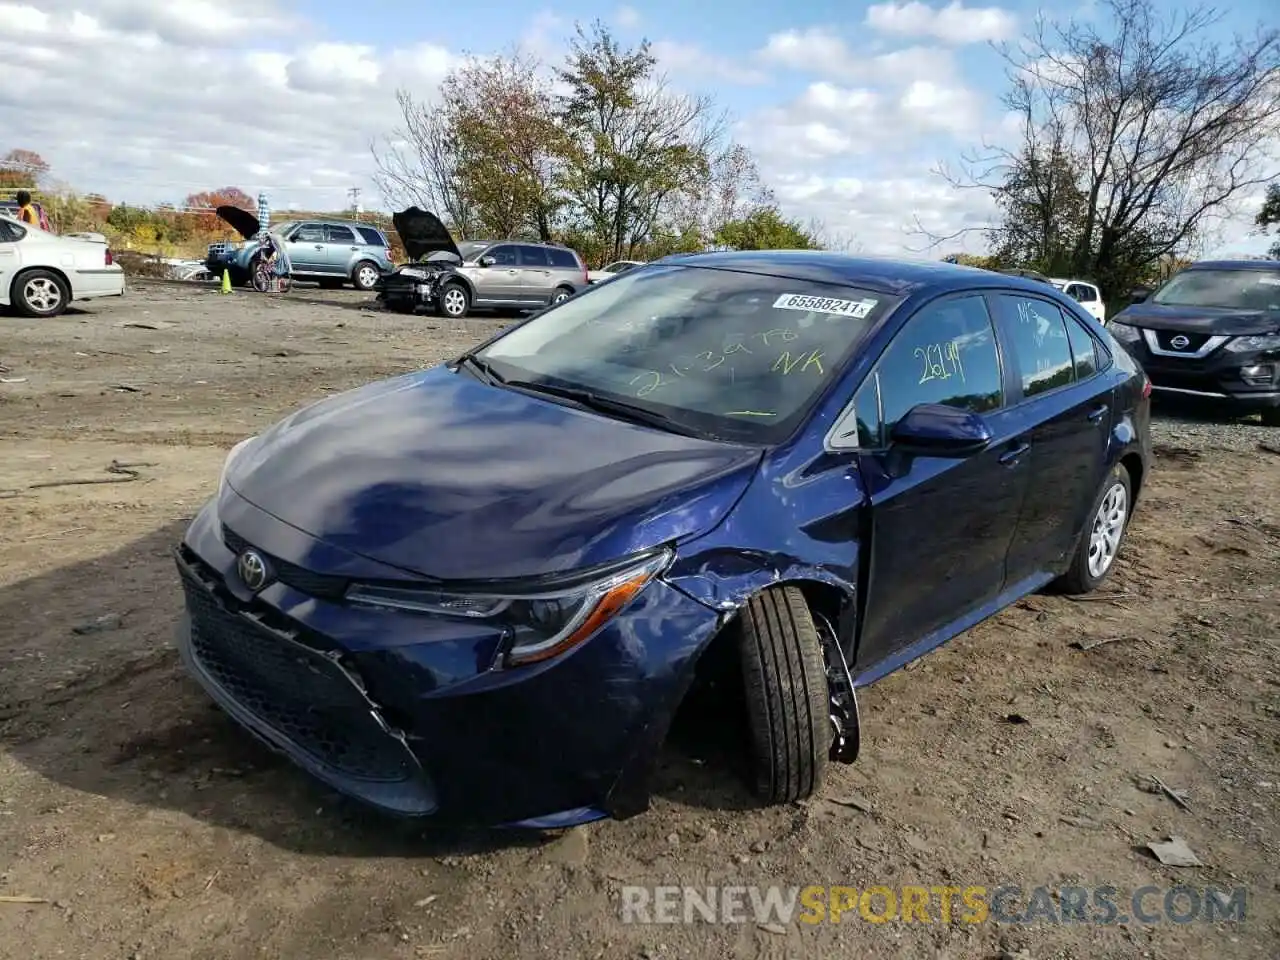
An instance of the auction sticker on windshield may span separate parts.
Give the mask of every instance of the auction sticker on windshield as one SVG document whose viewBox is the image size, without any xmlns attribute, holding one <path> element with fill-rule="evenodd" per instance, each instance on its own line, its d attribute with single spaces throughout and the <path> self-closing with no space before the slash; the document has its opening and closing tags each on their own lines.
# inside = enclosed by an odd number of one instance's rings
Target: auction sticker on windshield
<svg viewBox="0 0 1280 960">
<path fill-rule="evenodd" d="M 868 298 L 852 300 L 828 298 L 799 294 L 782 294 L 773 304 L 774 309 L 784 309 L 808 312 L 818 312 L 842 315 L 861 319 L 866 317 L 875 307 L 879 301 Z"/>
</svg>

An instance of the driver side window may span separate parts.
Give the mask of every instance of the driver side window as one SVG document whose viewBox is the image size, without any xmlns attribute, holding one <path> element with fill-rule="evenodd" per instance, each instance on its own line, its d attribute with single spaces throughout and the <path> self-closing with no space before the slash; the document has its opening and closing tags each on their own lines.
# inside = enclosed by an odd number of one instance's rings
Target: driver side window
<svg viewBox="0 0 1280 960">
<path fill-rule="evenodd" d="M 854 399 L 859 446 L 869 450 L 886 447 L 893 427 L 912 407 L 923 403 L 947 405 L 981 413 L 999 408 L 1004 403 L 1001 362 L 991 318 L 982 295 L 972 295 L 938 301 L 921 309 L 897 334 L 861 386 Z"/>
<path fill-rule="evenodd" d="M 297 230 L 292 239 L 295 242 L 300 242 L 322 243 L 326 242 L 326 238 L 323 227 L 317 224 L 305 224 Z"/>
<path fill-rule="evenodd" d="M 517 258 L 516 247 L 512 245 L 505 245 L 501 246 L 497 246 L 485 251 L 484 256 L 494 258 L 494 266 L 503 267 L 512 267 L 517 266 Z"/>
</svg>

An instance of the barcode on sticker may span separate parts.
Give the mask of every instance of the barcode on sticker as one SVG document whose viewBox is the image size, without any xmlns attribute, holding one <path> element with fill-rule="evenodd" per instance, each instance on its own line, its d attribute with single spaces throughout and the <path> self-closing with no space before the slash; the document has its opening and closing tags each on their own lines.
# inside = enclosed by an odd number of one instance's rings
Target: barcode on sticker
<svg viewBox="0 0 1280 960">
<path fill-rule="evenodd" d="M 810 312 L 817 312 L 841 315 L 857 318 L 864 318 L 877 306 L 878 300 L 868 298 L 853 300 L 830 298 L 798 294 L 782 294 L 773 304 L 774 308 Z"/>
</svg>

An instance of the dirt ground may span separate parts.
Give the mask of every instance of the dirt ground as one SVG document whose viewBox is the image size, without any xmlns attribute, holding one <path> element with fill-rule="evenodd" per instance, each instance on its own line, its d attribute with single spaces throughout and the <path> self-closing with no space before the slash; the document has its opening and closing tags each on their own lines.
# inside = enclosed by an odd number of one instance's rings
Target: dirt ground
<svg viewBox="0 0 1280 960">
<path fill-rule="evenodd" d="M 1070 958 L 1277 957 L 1280 925 L 1280 458 L 1249 443 L 1229 450 L 1200 429 L 1193 443 L 1162 427 L 1157 463 L 1115 577 L 1089 601 L 1036 595 L 863 693 L 864 754 L 855 766 L 834 768 L 820 797 L 787 808 L 760 810 L 720 755 L 692 740 L 668 751 L 653 808 L 641 817 L 555 834 L 429 830 L 356 810 L 252 742 L 181 672 L 171 638 L 181 594 L 168 550 L 214 485 L 226 449 L 311 398 L 437 362 L 507 321 L 399 317 L 373 309 L 369 296 L 301 287 L 284 298 L 135 282 L 127 296 L 41 323 L 0 316 L 0 365 L 0 430 L 0 583 L 0 957 L 399 959 L 426 957 L 974 957 Z M 619 897 L 623 884 L 1000 886 L 1114 885 L 1121 901 L 1142 885 L 1247 888 L 1244 921 L 1108 925 L 977 923 L 868 922 L 851 912 L 840 923 L 624 925 Z M 1172 835 L 1184 838 L 1203 866 L 1165 867 L 1144 846 Z M 105 469 L 114 461 L 135 465 L 136 481 L 35 487 L 45 481 L 124 478 Z M 1152 783 L 1155 776 L 1185 798 L 1186 809 Z"/>
</svg>

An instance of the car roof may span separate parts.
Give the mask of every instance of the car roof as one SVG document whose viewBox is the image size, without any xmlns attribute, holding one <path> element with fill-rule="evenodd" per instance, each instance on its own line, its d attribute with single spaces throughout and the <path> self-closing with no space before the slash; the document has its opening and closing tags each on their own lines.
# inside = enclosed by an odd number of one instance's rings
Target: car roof
<svg viewBox="0 0 1280 960">
<path fill-rule="evenodd" d="M 1207 260 L 1194 262 L 1183 269 L 1187 270 L 1208 269 L 1249 270 L 1275 270 L 1280 269 L 1280 260 L 1268 259 L 1231 259 L 1229 260 Z"/>
<path fill-rule="evenodd" d="M 771 250 L 703 253 L 671 256 L 651 263 L 677 263 L 682 265 L 715 268 L 808 281 L 832 283 L 859 287 L 900 296 L 906 296 L 926 289 L 941 292 L 997 286 L 1010 289 L 1044 293 L 1048 285 L 1039 280 L 944 261 L 885 256 L 852 255 L 830 251 Z"/>
</svg>

